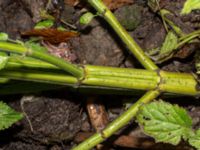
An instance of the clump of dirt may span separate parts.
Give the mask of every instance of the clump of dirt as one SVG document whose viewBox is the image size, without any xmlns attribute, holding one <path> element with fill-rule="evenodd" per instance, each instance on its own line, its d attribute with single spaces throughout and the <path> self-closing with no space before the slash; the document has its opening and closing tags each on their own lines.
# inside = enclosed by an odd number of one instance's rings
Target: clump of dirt
<svg viewBox="0 0 200 150">
<path fill-rule="evenodd" d="M 122 7 L 116 10 L 114 13 L 117 17 L 122 26 L 129 31 L 131 31 L 137 28 L 140 23 L 141 23 L 141 18 L 142 20 L 141 16 L 142 16 L 141 14 L 143 7 L 139 6 L 135 4 L 134 5 L 130 5 Z"/>
<path fill-rule="evenodd" d="M 46 147 L 41 145 L 36 145 L 32 143 L 33 144 L 30 144 L 22 142 L 18 141 L 20 142 L 12 142 L 8 145 L 4 147 L 3 146 L 3 150 L 32 150 L 34 148 L 36 150 L 46 150 Z"/>
<path fill-rule="evenodd" d="M 125 57 L 121 43 L 118 38 L 115 34 L 110 33 L 110 29 L 106 23 L 104 24 L 101 23 L 102 20 L 100 20 L 94 19 L 88 27 L 84 31 L 80 36 L 80 37 L 72 41 L 72 46 L 75 50 L 77 54 L 81 64 L 105 65 L 110 66 L 119 66 L 123 61 Z"/>
<path fill-rule="evenodd" d="M 53 145 L 53 143 L 58 143 L 67 142 L 71 141 L 78 131 L 79 133 L 82 123 L 82 116 L 80 112 L 79 104 L 76 103 L 75 100 L 44 97 L 27 96 L 23 96 L 21 100 L 21 107 L 18 101 L 12 101 L 10 104 L 12 107 L 21 112 L 24 111 L 25 116 L 23 120 L 19 122 L 15 127 L 14 125 L 13 130 L 19 131 L 9 137 L 16 140 L 17 143 L 24 141 L 25 143 L 20 146 L 15 147 L 16 150 L 20 149 L 23 147 L 27 147 L 32 146 L 36 143 L 36 147 L 42 148 L 42 145 Z M 4 149 L 11 149 L 16 143 L 11 143 Z"/>
<path fill-rule="evenodd" d="M 27 11 L 25 11 L 20 1 L 9 0 L 4 2 L 2 1 L 0 4 L 0 14 L 1 12 L 0 21 L 0 31 L 8 33 L 10 37 L 16 39 L 20 39 L 20 33 L 21 31 L 29 29 L 33 27 L 33 22 L 30 16 Z"/>
</svg>

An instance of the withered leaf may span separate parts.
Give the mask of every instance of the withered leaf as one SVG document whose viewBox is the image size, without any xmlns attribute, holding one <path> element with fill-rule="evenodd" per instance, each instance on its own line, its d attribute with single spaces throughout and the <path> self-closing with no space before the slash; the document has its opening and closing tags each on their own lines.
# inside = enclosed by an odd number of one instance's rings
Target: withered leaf
<svg viewBox="0 0 200 150">
<path fill-rule="evenodd" d="M 118 8 L 123 6 L 124 5 L 133 3 L 134 0 L 103 0 L 104 3 L 110 10 L 114 10 Z M 65 0 L 65 3 L 71 6 L 75 6 L 79 4 L 80 4 L 81 0 Z"/>
<path fill-rule="evenodd" d="M 104 4 L 111 10 L 114 10 L 127 4 L 129 4 L 133 3 L 133 0 L 103 0 Z"/>
<path fill-rule="evenodd" d="M 77 37 L 79 34 L 76 32 L 68 31 L 64 31 L 58 30 L 54 28 L 47 28 L 43 29 L 33 29 L 28 31 L 22 32 L 22 36 L 32 36 L 41 37 L 43 40 L 53 44 L 59 44 L 57 43 L 67 42 L 70 38 Z"/>
</svg>

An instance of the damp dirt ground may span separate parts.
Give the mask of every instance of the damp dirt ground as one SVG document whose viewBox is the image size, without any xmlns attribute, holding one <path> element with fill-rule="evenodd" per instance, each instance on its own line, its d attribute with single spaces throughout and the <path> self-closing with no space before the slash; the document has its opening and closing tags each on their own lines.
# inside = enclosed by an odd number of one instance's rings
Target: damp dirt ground
<svg viewBox="0 0 200 150">
<path fill-rule="evenodd" d="M 52 90 L 28 93 L 24 92 L 8 95 L 1 95 L 1 99 L 17 111 L 26 113 L 26 117 L 9 128 L 0 132 L 0 150 L 68 150 L 94 133 L 95 131 L 90 122 L 87 110 L 88 101 L 91 97 L 98 100 L 105 107 L 108 117 L 109 122 L 121 114 L 124 110 L 124 101 L 132 98 L 134 103 L 142 94 L 129 96 L 125 94 L 110 94 L 94 93 L 86 90 L 70 89 L 66 87 L 53 87 Z M 94 18 L 90 24 L 84 26 L 79 24 L 79 18 L 84 11 L 88 10 L 92 10 L 89 6 L 84 4 L 73 6 L 63 0 L 53 1 L 47 6 L 48 0 L 0 0 L 0 32 L 7 32 L 10 38 L 24 41 L 28 39 L 21 36 L 22 32 L 33 29 L 34 25 L 43 19 L 40 14 L 40 10 L 46 10 L 56 18 L 56 26 L 62 25 L 69 30 L 75 30 L 81 33 L 78 37 L 70 39 L 67 44 L 70 49 L 70 57 L 73 53 L 73 63 L 109 66 L 115 67 L 136 68 L 142 68 L 142 67 L 108 24 L 100 17 Z M 161 18 L 149 8 L 145 0 L 133 0 L 132 4 L 117 5 L 113 12 L 130 34 L 142 48 L 146 52 L 151 49 L 161 46 L 167 34 Z M 136 123 L 132 122 L 104 143 L 104 149 L 113 150 L 161 149 L 166 150 L 190 150 L 194 149 L 186 143 L 182 143 L 177 146 L 171 146 L 166 144 L 156 143 L 149 137 L 143 134 L 141 130 Z M 159 67 L 167 71 L 184 72 L 195 72 L 195 61 L 196 49 L 198 49 L 198 45 L 187 45 L 187 47 L 183 48 L 176 53 L 174 57 L 163 63 L 158 63 Z M 182 28 L 185 33 L 189 33 L 200 28 L 198 23 L 200 16 L 200 12 L 194 12 L 190 15 L 182 18 L 178 13 L 183 5 L 183 0 L 163 0 L 159 7 L 168 9 L 176 15 L 171 19 Z M 186 108 L 193 119 L 193 128 L 199 128 L 200 124 L 200 106 L 199 99 L 190 97 L 181 96 L 177 98 L 165 98 L 166 101 L 177 104 Z M 137 141 L 135 145 L 121 145 L 115 141 L 118 137 L 125 136 Z M 65 25 L 61 20 L 68 22 L 71 26 Z M 60 47 L 58 43 L 55 47 Z M 60 53 L 56 51 L 51 53 Z"/>
</svg>

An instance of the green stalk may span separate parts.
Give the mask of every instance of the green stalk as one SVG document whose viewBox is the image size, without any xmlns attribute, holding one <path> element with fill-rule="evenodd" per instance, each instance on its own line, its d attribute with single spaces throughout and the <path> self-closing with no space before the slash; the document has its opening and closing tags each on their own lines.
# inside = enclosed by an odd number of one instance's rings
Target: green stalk
<svg viewBox="0 0 200 150">
<path fill-rule="evenodd" d="M 187 95 L 194 95 L 199 96 L 200 92 L 198 88 L 198 83 L 192 74 L 184 73 L 177 73 L 161 71 L 160 72 L 161 81 L 159 85 L 159 90 L 161 91 L 165 91 L 173 93 L 179 93 Z"/>
<path fill-rule="evenodd" d="M 155 70 L 159 68 L 145 55 L 145 54 L 140 47 L 127 32 L 120 24 L 116 18 L 109 9 L 105 6 L 101 0 L 88 0 L 89 3 L 97 10 L 100 15 L 101 13 L 104 18 L 112 27 L 121 39 L 127 46 L 129 49 L 143 66 L 147 69 L 151 70 Z"/>
<path fill-rule="evenodd" d="M 18 69 L 20 70 L 1 70 L 0 75 L 2 77 L 6 77 L 10 79 L 22 80 L 27 81 L 31 81 L 47 83 L 53 84 L 64 85 L 74 84 L 74 85 L 78 83 L 78 79 L 72 76 L 65 74 L 61 74 L 49 72 L 36 71 L 26 70 L 22 70 Z"/>
<path fill-rule="evenodd" d="M 59 84 L 64 85 L 73 84 L 90 85 L 108 87 L 113 87 L 131 89 L 147 90 L 154 89 L 156 88 L 159 82 L 160 78 L 158 77 L 154 71 L 149 72 L 149 76 L 146 76 L 146 77 L 142 74 L 136 76 L 130 77 L 117 76 L 117 75 L 111 77 L 111 76 L 104 75 L 102 74 L 101 76 L 91 75 L 86 76 L 86 77 L 82 82 L 78 81 L 75 77 L 62 73 L 58 73 L 46 71 L 30 70 L 25 69 L 27 70 L 21 69 L 13 70 L 3 69 L 5 70 L 1 70 L 0 75 L 2 77 L 6 77 L 10 79 L 25 80 L 30 81 L 34 81 L 48 83 Z M 138 73 L 143 70 L 134 69 L 136 70 L 132 70 L 132 73 Z"/>
<path fill-rule="evenodd" d="M 178 48 L 191 41 L 200 36 L 199 34 L 193 34 L 195 35 L 191 35 L 190 37 L 183 39 L 179 44 L 178 42 L 177 48 Z"/>
<path fill-rule="evenodd" d="M 192 95 L 195 96 L 199 95 L 200 93 L 197 88 L 197 82 L 191 74 L 183 73 L 174 73 L 162 71 L 158 73 L 155 71 L 151 71 L 139 69 L 115 68 L 110 67 L 88 66 L 86 64 L 85 69 L 87 70 L 85 78 L 81 82 L 73 76 L 65 74 L 65 73 L 57 71 L 57 72 L 53 71 L 49 72 L 49 70 L 42 70 L 42 71 L 27 69 L 24 70 L 23 68 L 10 70 L 10 68 L 1 70 L 0 75 L 2 77 L 11 79 L 24 80 L 41 82 L 62 85 L 89 85 L 112 88 L 121 88 L 139 90 L 156 90 L 178 94 Z M 128 72 L 123 72 L 126 71 Z"/>
<path fill-rule="evenodd" d="M 180 41 L 182 41 L 191 37 L 191 36 L 198 35 L 200 36 L 200 30 L 195 30 L 197 31 L 194 31 L 179 38 Z"/>
<path fill-rule="evenodd" d="M 114 133 L 127 124 L 128 124 L 129 121 L 134 118 L 139 108 L 142 104 L 147 103 L 158 96 L 159 94 L 159 92 L 157 91 L 149 91 L 134 104 L 125 112 L 119 117 L 106 127 L 101 133 L 97 133 L 92 136 L 91 137 L 87 139 L 76 147 L 73 148 L 73 150 L 87 150 L 91 149 L 98 144 L 102 142 L 107 138 L 109 137 Z"/>
<path fill-rule="evenodd" d="M 51 64 L 46 62 L 35 59 L 30 58 L 32 59 L 26 57 L 22 59 L 20 58 L 22 57 L 16 56 L 18 57 L 14 56 L 14 57 L 12 56 L 10 57 L 8 57 L 8 61 L 5 66 L 5 68 L 13 69 L 20 68 L 38 69 L 52 69 L 59 70 L 59 68 L 54 65 Z"/>
<path fill-rule="evenodd" d="M 101 66 L 94 66 L 86 65 L 85 68 L 86 74 L 86 78 L 84 79 L 82 83 L 93 85 L 100 85 L 112 87 L 117 87 L 133 89 L 150 90 L 157 89 L 160 91 L 170 92 L 173 93 L 191 95 L 198 95 L 199 93 L 198 89 L 196 89 L 197 83 L 193 75 L 186 73 L 175 73 L 163 71 L 154 71 L 138 69 L 122 68 L 105 67 Z"/>
<path fill-rule="evenodd" d="M 109 67 L 97 66 L 96 66 L 87 65 L 83 68 L 85 68 L 86 76 L 82 83 L 88 85 L 96 85 L 101 86 L 116 87 L 132 89 L 132 87 L 145 90 L 154 89 L 155 89 L 160 79 L 155 71 L 150 71 L 139 69 L 118 68 Z"/>
<path fill-rule="evenodd" d="M 199 91 L 196 88 L 197 82 L 191 74 L 183 73 L 176 73 L 161 71 L 160 72 L 147 70 L 127 68 L 119 68 L 100 66 L 96 66 L 86 65 L 84 66 L 85 72 L 85 77 L 80 84 L 86 85 L 90 85 L 108 87 L 113 87 L 129 89 L 148 90 L 152 90 L 157 88 L 158 90 L 168 92 L 180 94 L 194 95 L 198 95 Z M 19 60 L 17 59 L 9 58 L 7 63 L 5 69 L 10 72 L 16 70 L 17 72 L 21 72 L 21 76 L 17 75 L 17 79 L 24 80 L 22 79 L 30 80 L 35 79 L 33 80 L 40 81 L 51 82 L 59 84 L 63 84 L 67 83 L 68 85 L 67 79 L 62 79 L 64 77 L 68 78 L 70 76 L 60 71 L 60 69 L 50 64 L 32 59 L 23 59 Z M 0 75 L 8 78 L 15 79 L 14 77 L 15 73 L 11 74 L 5 74 L 5 71 L 0 71 Z M 40 78 L 34 78 L 29 75 L 29 73 L 39 74 L 38 77 Z M 77 84 L 77 81 L 72 83 L 73 84 Z"/>
<path fill-rule="evenodd" d="M 77 66 L 65 61 L 64 60 L 48 54 L 40 51 L 36 50 L 29 49 L 22 45 L 18 44 L 11 43 L 5 42 L 0 42 L 0 49 L 3 51 L 11 52 L 12 53 L 16 53 L 33 57 L 50 63 L 62 69 L 67 72 L 71 73 L 73 75 L 78 78 L 84 78 L 84 73 L 82 68 L 78 67 Z"/>
<path fill-rule="evenodd" d="M 89 65 L 84 67 L 86 76 L 82 83 L 88 85 L 94 85 L 111 87 L 126 88 L 132 89 L 135 88 L 148 90 L 156 87 L 158 82 L 159 82 L 159 77 L 158 77 L 156 72 L 154 71 L 141 70 L 124 68 L 103 67 L 99 66 L 91 66 Z M 31 59 L 23 60 L 22 58 L 21 60 L 17 59 L 9 58 L 7 63 L 5 67 L 7 71 L 8 70 L 18 70 L 22 69 L 21 72 L 24 77 L 21 78 L 21 80 L 25 79 L 28 80 L 32 80 L 32 76 L 30 76 L 28 70 L 30 71 L 34 69 L 36 74 L 40 71 L 48 71 L 46 74 L 49 72 L 49 76 L 53 72 L 61 73 L 63 72 L 59 72 L 58 68 L 54 67 L 54 66 L 47 63 Z M 45 81 L 49 79 L 50 81 L 54 82 L 54 78 L 42 78 L 43 76 L 40 72 L 40 79 L 35 78 L 34 80 L 43 80 Z M 6 77 L 13 78 L 11 75 L 15 76 L 15 73 L 11 74 L 11 73 Z M 3 70 L 0 74 L 6 76 L 4 71 Z M 53 75 L 58 77 L 59 75 L 58 73 L 57 75 Z M 21 76 L 18 76 L 18 80 L 19 78 Z M 48 70 L 51 69 L 51 72 Z M 24 75 L 27 74 L 29 75 Z M 115 82 L 118 81 L 120 82 Z"/>
<path fill-rule="evenodd" d="M 108 67 L 104 66 L 99 66 L 85 65 L 85 71 L 88 77 L 89 76 L 101 76 L 101 75 L 105 76 L 116 77 L 114 76 L 125 78 L 137 78 L 137 76 L 140 76 L 141 79 L 141 75 L 143 75 L 145 79 L 153 79 L 157 73 L 156 71 L 153 71 L 141 69 L 125 68 Z"/>
</svg>

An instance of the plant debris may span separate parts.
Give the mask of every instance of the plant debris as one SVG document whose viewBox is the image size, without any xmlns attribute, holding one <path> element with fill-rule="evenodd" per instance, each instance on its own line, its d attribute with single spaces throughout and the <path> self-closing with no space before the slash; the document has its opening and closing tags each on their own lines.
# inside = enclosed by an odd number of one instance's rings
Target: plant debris
<svg viewBox="0 0 200 150">
<path fill-rule="evenodd" d="M 103 0 L 103 1 L 109 9 L 114 10 L 118 8 L 128 4 L 132 4 L 133 2 L 133 0 Z M 82 0 L 65 0 L 65 3 L 69 5 L 74 6 L 78 5 L 81 1 Z"/>
<path fill-rule="evenodd" d="M 49 42 L 53 44 L 58 44 L 63 42 L 67 42 L 70 38 L 77 37 L 79 34 L 77 32 L 67 31 L 63 31 L 53 28 L 45 28 L 43 29 L 33 29 L 28 31 L 22 32 L 22 35 L 25 36 L 30 36 L 41 37 L 43 41 Z"/>
</svg>

